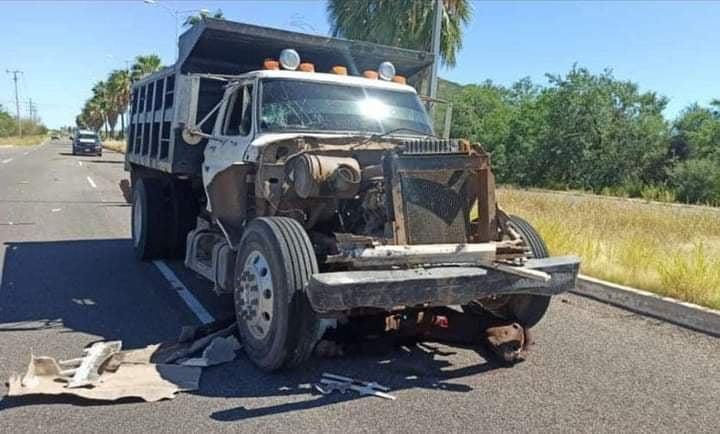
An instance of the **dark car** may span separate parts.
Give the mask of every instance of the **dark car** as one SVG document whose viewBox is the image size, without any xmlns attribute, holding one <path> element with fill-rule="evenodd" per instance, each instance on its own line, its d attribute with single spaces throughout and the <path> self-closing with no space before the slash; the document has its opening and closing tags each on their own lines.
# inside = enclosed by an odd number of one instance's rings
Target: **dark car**
<svg viewBox="0 0 720 434">
<path fill-rule="evenodd" d="M 83 130 L 79 130 L 73 139 L 72 146 L 72 154 L 75 155 L 82 154 L 102 156 L 102 144 L 99 135 L 93 131 Z"/>
</svg>

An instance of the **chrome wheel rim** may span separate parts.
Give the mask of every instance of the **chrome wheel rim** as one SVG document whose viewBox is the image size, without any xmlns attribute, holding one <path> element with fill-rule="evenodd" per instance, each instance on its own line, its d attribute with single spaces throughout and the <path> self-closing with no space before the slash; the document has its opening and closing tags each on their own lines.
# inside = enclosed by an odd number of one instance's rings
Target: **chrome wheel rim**
<svg viewBox="0 0 720 434">
<path fill-rule="evenodd" d="M 246 323 L 249 331 L 255 339 L 263 339 L 268 335 L 274 316 L 273 308 L 274 298 L 274 289 L 272 281 L 272 276 L 268 262 L 262 253 L 258 251 L 252 251 L 246 258 L 240 278 L 238 301 L 239 313 Z"/>
<path fill-rule="evenodd" d="M 133 210 L 132 229 L 132 237 L 134 246 L 138 247 L 140 243 L 141 232 L 142 228 L 142 202 L 136 193 L 133 203 Z"/>
</svg>

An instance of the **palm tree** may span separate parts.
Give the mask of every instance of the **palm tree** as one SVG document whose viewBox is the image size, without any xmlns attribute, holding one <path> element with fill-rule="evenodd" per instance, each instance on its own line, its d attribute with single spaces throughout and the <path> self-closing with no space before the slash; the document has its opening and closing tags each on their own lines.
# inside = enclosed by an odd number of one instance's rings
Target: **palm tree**
<svg viewBox="0 0 720 434">
<path fill-rule="evenodd" d="M 186 18 L 183 24 L 183 27 L 193 26 L 202 22 L 205 18 L 224 19 L 224 15 L 221 9 L 217 9 L 211 16 L 208 10 L 199 11 L 199 13 L 195 15 L 191 15 Z"/>
<path fill-rule="evenodd" d="M 121 124 L 121 135 L 124 135 L 125 127 L 125 113 L 129 104 L 131 81 L 129 72 L 125 70 L 113 70 L 107 80 L 107 88 L 112 107 L 114 112 L 119 113 Z"/>
<path fill-rule="evenodd" d="M 131 77 L 132 81 L 136 81 L 146 75 L 157 71 L 162 68 L 160 56 L 153 54 L 148 55 L 140 55 L 135 58 L 135 62 L 131 68 Z"/>
<path fill-rule="evenodd" d="M 90 98 L 85 104 L 80 114 L 76 119 L 77 127 L 83 127 L 92 129 L 96 131 L 100 130 L 105 122 L 103 113 L 96 98 Z"/>
<path fill-rule="evenodd" d="M 328 0 L 327 11 L 333 36 L 366 41 L 412 49 L 430 51 L 431 45 L 435 1 L 427 0 Z M 440 45 L 440 53 L 443 64 L 453 67 L 456 63 L 456 54 L 462 46 L 463 27 L 468 23 L 472 15 L 472 8 L 470 0 L 443 0 L 442 31 Z"/>
</svg>

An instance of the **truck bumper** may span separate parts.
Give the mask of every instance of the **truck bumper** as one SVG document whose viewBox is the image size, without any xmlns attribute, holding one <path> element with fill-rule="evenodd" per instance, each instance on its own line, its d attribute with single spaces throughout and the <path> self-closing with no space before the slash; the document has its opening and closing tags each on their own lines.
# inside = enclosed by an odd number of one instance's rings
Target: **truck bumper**
<svg viewBox="0 0 720 434">
<path fill-rule="evenodd" d="M 313 275 L 306 291 L 310 302 L 317 312 L 335 312 L 361 307 L 389 309 L 401 306 L 427 305 L 432 306 L 461 305 L 477 299 L 494 295 L 515 294 L 553 295 L 574 289 L 579 270 L 580 260 L 573 256 L 529 259 L 523 267 L 547 273 L 551 278 L 545 282 L 490 268 L 475 266 L 440 266 L 403 270 L 370 270 L 321 273 Z"/>
</svg>

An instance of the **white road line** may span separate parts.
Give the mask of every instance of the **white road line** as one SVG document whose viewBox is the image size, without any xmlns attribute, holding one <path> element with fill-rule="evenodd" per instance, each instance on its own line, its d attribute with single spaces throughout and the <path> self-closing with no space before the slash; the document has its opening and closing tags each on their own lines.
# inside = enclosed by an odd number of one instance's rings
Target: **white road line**
<svg viewBox="0 0 720 434">
<path fill-rule="evenodd" d="M 82 161 L 78 161 L 77 164 L 78 162 L 78 166 L 82 166 Z"/>
<path fill-rule="evenodd" d="M 210 314 L 193 294 L 186 287 L 164 261 L 156 260 L 152 262 L 171 285 L 177 292 L 180 297 L 195 315 L 204 325 L 215 321 L 215 318 Z"/>
<path fill-rule="evenodd" d="M 23 155 L 27 156 L 28 154 L 29 156 L 29 152 L 24 152 Z"/>
<path fill-rule="evenodd" d="M 88 183 L 92 186 L 90 187 L 97 188 L 96 184 L 94 182 L 90 177 L 91 176 L 87 176 L 86 178 L 88 182 Z"/>
<path fill-rule="evenodd" d="M 2 160 L 2 164 L 6 164 L 12 161 L 14 159 L 10 158 L 7 158 L 9 159 Z"/>
</svg>

